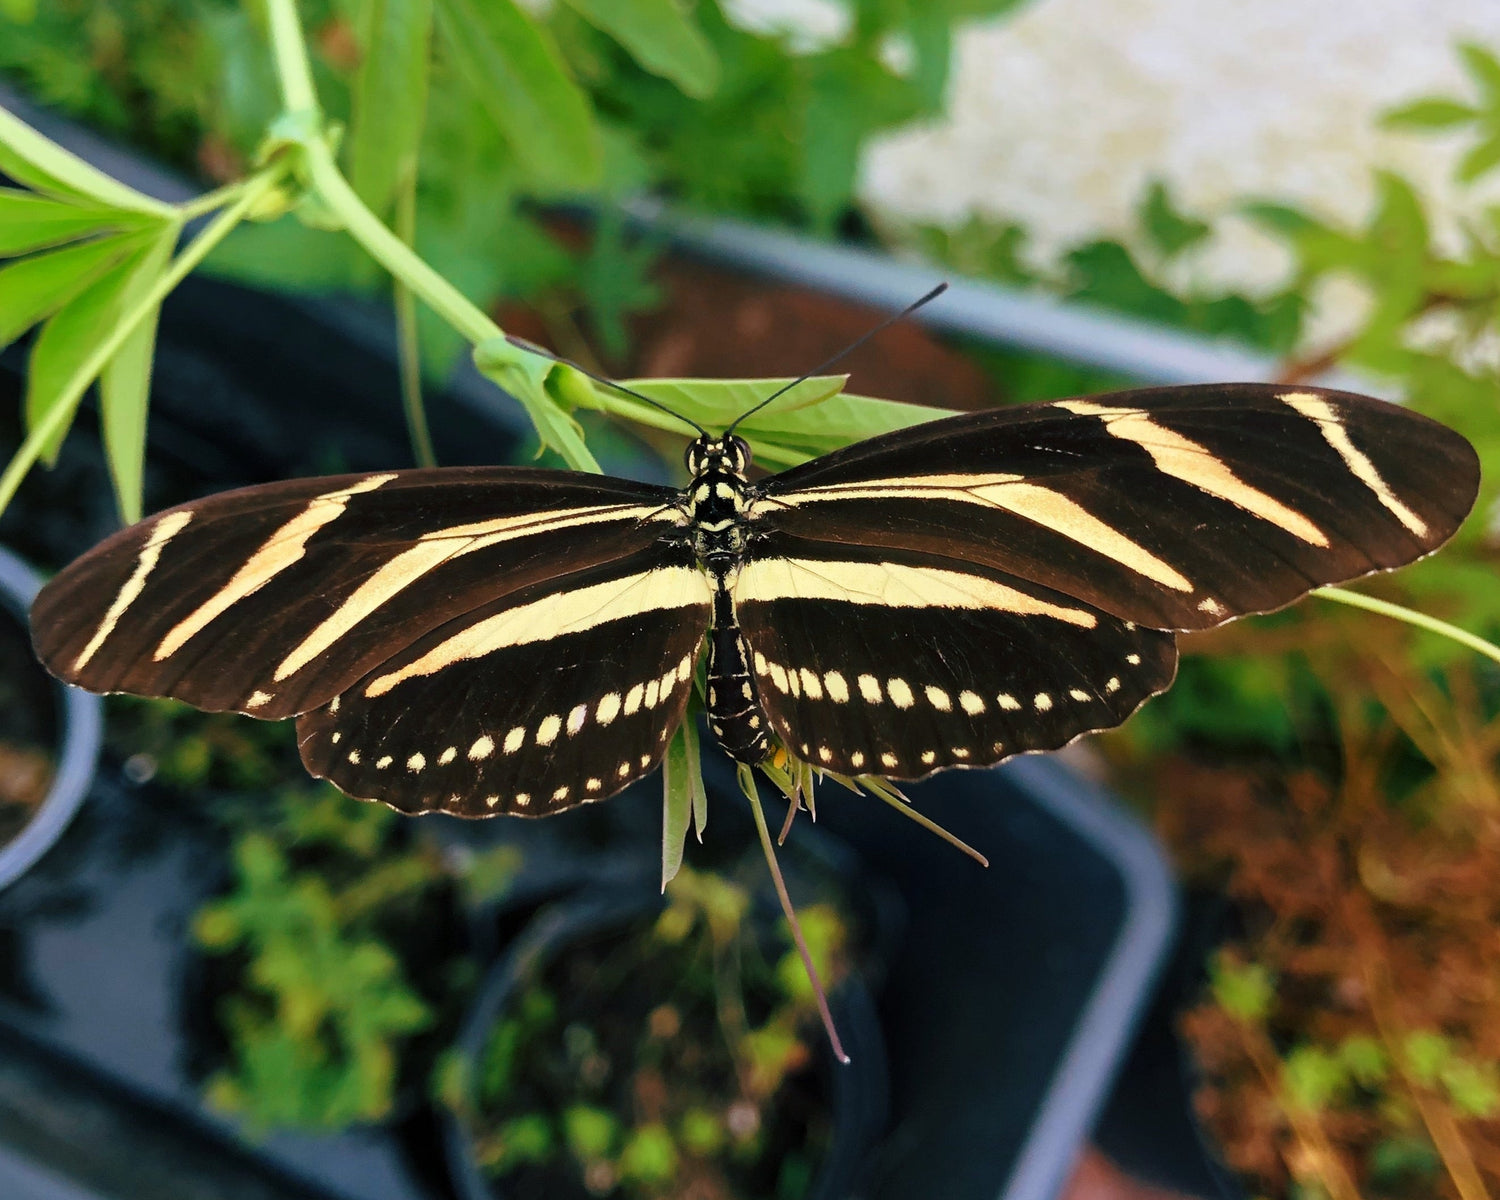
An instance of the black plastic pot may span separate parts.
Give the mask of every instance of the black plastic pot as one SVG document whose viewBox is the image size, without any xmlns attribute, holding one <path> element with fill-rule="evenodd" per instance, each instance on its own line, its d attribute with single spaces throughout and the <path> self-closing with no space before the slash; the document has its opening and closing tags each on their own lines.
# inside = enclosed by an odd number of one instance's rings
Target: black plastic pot
<svg viewBox="0 0 1500 1200">
<path fill-rule="evenodd" d="M 867 1164 L 869 1151 L 885 1127 L 888 1085 L 884 1045 L 873 1003 L 859 976 L 847 979 L 830 998 L 831 1009 L 851 1060 L 848 1066 L 838 1064 L 825 1042 L 819 1070 L 827 1085 L 833 1129 L 831 1145 L 805 1200 L 839 1200 L 852 1194 Z M 646 889 L 613 890 L 595 888 L 540 910 L 484 980 L 456 1045 L 474 1080 L 490 1033 L 524 983 L 574 943 L 625 927 L 663 908 L 663 898 Z M 464 1119 L 450 1113 L 444 1123 L 446 1153 L 452 1180 L 461 1200 L 504 1200 L 504 1183 L 492 1181 L 478 1164 Z"/>
<path fill-rule="evenodd" d="M 15 650 L 5 654 L 5 668 L 24 675 L 14 690 L 16 703 L 45 705 L 47 711 L 36 714 L 36 725 L 52 733 L 55 748 L 53 773 L 47 793 L 28 822 L 0 848 L 0 889 L 24 875 L 61 837 L 87 793 L 93 778 L 102 737 L 102 706 L 98 697 L 57 683 L 29 656 L 30 641 L 26 613 L 41 583 L 40 577 L 18 558 L 0 546 L 0 633 Z"/>
</svg>

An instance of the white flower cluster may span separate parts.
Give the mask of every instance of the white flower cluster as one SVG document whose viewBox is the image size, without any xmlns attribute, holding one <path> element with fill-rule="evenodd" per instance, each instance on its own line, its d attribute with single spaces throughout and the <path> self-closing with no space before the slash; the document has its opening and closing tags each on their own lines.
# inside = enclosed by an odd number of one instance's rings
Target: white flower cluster
<svg viewBox="0 0 1500 1200">
<path fill-rule="evenodd" d="M 1216 219 L 1216 236 L 1181 265 L 1199 284 L 1261 290 L 1282 282 L 1289 262 L 1281 247 L 1231 212 L 1248 196 L 1291 203 L 1325 218 L 1357 224 L 1367 219 L 1374 195 L 1373 169 L 1390 168 L 1419 186 L 1440 237 L 1455 238 L 1462 218 L 1500 200 L 1500 171 L 1461 195 L 1451 169 L 1473 135 L 1421 136 L 1378 128 L 1378 115 L 1396 105 L 1433 94 L 1474 98 L 1475 90 L 1454 49 L 1458 40 L 1475 40 L 1500 52 L 1500 0 L 1088 0 L 1039 0 L 1005 18 L 965 29 L 959 39 L 946 118 L 888 136 L 868 150 L 860 194 L 874 216 L 952 225 L 973 214 L 1020 222 L 1033 236 L 1031 254 L 1042 265 L 1070 246 L 1099 235 L 1125 237 L 1149 181 L 1164 180 L 1181 209 Z M 1359 296 L 1328 297 L 1330 319 L 1348 321 Z"/>
</svg>

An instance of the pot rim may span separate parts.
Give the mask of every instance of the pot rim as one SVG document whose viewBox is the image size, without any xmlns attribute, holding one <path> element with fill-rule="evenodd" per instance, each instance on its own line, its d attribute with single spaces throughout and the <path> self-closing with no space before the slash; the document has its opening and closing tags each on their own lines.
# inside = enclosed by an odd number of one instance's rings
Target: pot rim
<svg viewBox="0 0 1500 1200">
<path fill-rule="evenodd" d="M 56 748 L 57 764 L 50 788 L 36 812 L 20 833 L 0 850 L 0 890 L 24 875 L 60 838 L 91 788 L 102 743 L 102 701 L 99 697 L 53 680 L 63 732 Z M 42 583 L 40 575 L 18 557 L 0 545 L 0 604 L 15 615 L 23 630 L 29 630 L 29 608 Z"/>
</svg>

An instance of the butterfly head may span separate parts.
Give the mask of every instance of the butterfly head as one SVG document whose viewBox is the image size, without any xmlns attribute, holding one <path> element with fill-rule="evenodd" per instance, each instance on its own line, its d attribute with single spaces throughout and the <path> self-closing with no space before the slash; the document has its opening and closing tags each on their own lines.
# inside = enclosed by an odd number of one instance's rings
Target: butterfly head
<svg viewBox="0 0 1500 1200">
<path fill-rule="evenodd" d="M 690 474 L 696 478 L 708 472 L 721 472 L 743 477 L 751 461 L 750 445 L 743 439 L 730 433 L 717 438 L 704 434 L 693 440 L 685 451 L 685 464 Z"/>
</svg>

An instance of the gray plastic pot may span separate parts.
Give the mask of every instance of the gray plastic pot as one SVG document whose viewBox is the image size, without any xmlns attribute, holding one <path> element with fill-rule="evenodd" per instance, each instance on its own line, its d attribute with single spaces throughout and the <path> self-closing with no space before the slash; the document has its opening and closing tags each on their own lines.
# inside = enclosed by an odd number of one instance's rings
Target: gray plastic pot
<svg viewBox="0 0 1500 1200">
<path fill-rule="evenodd" d="M 16 837 L 0 848 L 0 888 L 4 888 L 26 873 L 62 835 L 92 784 L 102 739 L 102 703 L 99 697 L 54 681 L 60 728 L 53 780 L 37 812 Z M 0 604 L 24 633 L 29 628 L 28 610 L 43 580 L 27 564 L 0 546 Z"/>
</svg>

